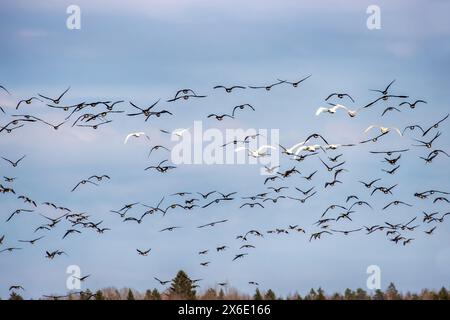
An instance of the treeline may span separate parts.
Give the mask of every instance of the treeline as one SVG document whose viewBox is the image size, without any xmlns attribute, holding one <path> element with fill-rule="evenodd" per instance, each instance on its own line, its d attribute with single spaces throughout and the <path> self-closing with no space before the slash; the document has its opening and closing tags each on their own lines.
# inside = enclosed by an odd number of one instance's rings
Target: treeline
<svg viewBox="0 0 450 320">
<path fill-rule="evenodd" d="M 210 288 L 202 293 L 195 291 L 198 287 L 195 280 L 191 280 L 185 272 L 179 271 L 176 277 L 173 279 L 170 287 L 162 292 L 156 289 L 149 290 L 142 292 L 128 288 L 117 289 L 112 287 L 103 289 L 93 292 L 88 289 L 84 291 L 75 293 L 70 293 L 64 296 L 47 296 L 42 299 L 91 300 L 275 300 L 279 299 L 286 300 L 450 300 L 450 292 L 444 286 L 439 291 L 424 289 L 419 293 L 412 293 L 410 292 L 402 293 L 398 291 L 393 283 L 390 283 L 386 291 L 376 290 L 371 294 L 360 288 L 355 290 L 347 289 L 342 293 L 336 293 L 328 294 L 321 288 L 315 289 L 311 289 L 308 294 L 303 296 L 298 293 L 285 296 L 279 296 L 272 290 L 262 291 L 256 288 L 254 295 L 243 294 L 232 288 L 225 287 L 218 289 Z M 17 292 L 11 292 L 9 300 L 21 300 L 24 298 Z"/>
</svg>

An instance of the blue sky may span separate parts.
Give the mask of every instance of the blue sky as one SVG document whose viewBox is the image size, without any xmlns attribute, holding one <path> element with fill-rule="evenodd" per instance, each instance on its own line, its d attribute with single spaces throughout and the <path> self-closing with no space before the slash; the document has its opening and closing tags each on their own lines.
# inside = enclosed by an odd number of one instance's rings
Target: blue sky
<svg viewBox="0 0 450 320">
<path fill-rule="evenodd" d="M 32 125 L 0 138 L 0 155 L 13 159 L 28 154 L 20 167 L 13 169 L 5 162 L 0 163 L 0 175 L 18 176 L 13 189 L 40 202 L 50 201 L 90 215 L 92 220 L 101 221 L 113 230 L 102 235 L 87 231 L 61 241 L 65 225 L 48 232 L 43 240 L 18 252 L 0 255 L 0 297 L 6 297 L 9 285 L 20 283 L 26 288 L 25 297 L 66 292 L 66 267 L 72 264 L 80 265 L 83 274 L 92 274 L 86 285 L 93 290 L 104 287 L 161 288 L 152 278 L 169 279 L 181 268 L 194 278 L 203 278 L 202 288 L 226 281 L 241 291 L 251 293 L 254 289 L 246 283 L 253 280 L 284 295 L 321 286 L 329 292 L 365 286 L 367 265 L 381 266 L 383 289 L 393 280 L 402 291 L 450 286 L 449 222 L 440 223 L 433 237 L 423 233 L 429 226 L 422 226 L 411 236 L 416 239 L 408 246 L 392 244 L 382 233 L 372 234 L 337 235 L 310 243 L 306 235 L 267 236 L 249 241 L 257 247 L 240 262 L 230 262 L 241 245 L 234 237 L 251 229 L 266 230 L 298 223 L 310 233 L 318 229 L 312 225 L 330 203 L 344 203 L 348 194 L 356 194 L 373 205 L 375 210 L 360 209 L 351 225 L 337 225 L 343 229 L 384 222 L 405 222 L 424 211 L 447 212 L 449 206 L 418 201 L 411 196 L 416 192 L 434 188 L 449 191 L 447 159 L 438 157 L 431 165 L 426 165 L 417 157 L 425 151 L 410 146 L 412 133 L 401 138 L 391 133 L 378 145 L 365 145 L 345 150 L 346 168 L 350 170 L 343 178 L 344 184 L 331 190 L 323 190 L 323 184 L 330 176 L 322 170 L 317 178 L 318 195 L 303 206 L 289 200 L 261 209 L 239 209 L 241 200 L 205 209 L 147 217 L 141 225 L 123 223 L 108 211 L 132 202 L 154 205 L 163 197 L 179 191 L 238 191 L 241 196 L 264 191 L 263 177 L 259 175 L 259 167 L 249 165 L 181 166 L 167 175 L 143 171 L 147 166 L 163 159 L 162 152 L 147 159 L 148 143 L 137 140 L 124 146 L 122 141 L 128 132 L 146 131 L 154 143 L 167 143 L 167 137 L 157 132 L 159 128 L 172 129 L 192 126 L 194 120 L 204 120 L 204 127 L 280 129 L 281 144 L 293 145 L 317 130 L 334 143 L 352 143 L 364 138 L 363 129 L 374 123 L 403 128 L 412 123 L 430 126 L 449 112 L 450 23 L 446 16 L 450 6 L 447 1 L 322 1 L 318 4 L 305 1 L 158 1 L 130 1 L 124 8 L 121 1 L 76 1 L 81 9 L 81 30 L 67 30 L 66 25 L 66 8 L 72 1 L 3 1 L 0 5 L 0 83 L 12 91 L 12 96 L 0 95 L 0 102 L 9 115 L 0 115 L 0 123 L 5 124 L 17 101 L 38 93 L 54 95 L 71 86 L 63 104 L 106 99 L 127 101 L 118 108 L 130 112 L 129 101 L 146 106 L 161 98 L 160 107 L 169 108 L 176 116 L 144 122 L 139 118 L 112 115 L 113 123 L 96 131 L 65 126 L 56 132 L 43 125 Z M 339 91 L 349 92 L 357 101 L 348 107 L 360 107 L 378 96 L 369 90 L 386 86 L 394 78 L 393 92 L 428 101 L 427 105 L 380 118 L 382 110 L 391 104 L 380 104 L 352 120 L 342 113 L 317 117 L 313 114 L 329 93 Z M 20 215 L 8 224 L 0 222 L 0 235 L 6 234 L 5 246 L 17 246 L 17 240 L 34 237 L 33 230 L 44 221 L 37 213 L 56 214 L 41 206 L 34 213 Z M 311 78 L 298 88 L 279 86 L 270 91 L 249 90 L 228 94 L 212 89 L 217 84 L 260 85 L 281 79 L 297 80 L 310 74 Z M 402 160 L 398 175 L 388 176 L 382 172 L 381 156 L 369 155 L 368 150 L 399 147 L 412 148 Z M 385 185 L 400 184 L 394 197 L 370 196 L 357 180 L 382 177 Z M 241 103 L 251 103 L 257 110 L 219 124 L 205 117 L 210 113 L 224 113 Z M 108 173 L 112 179 L 98 188 L 85 187 L 74 193 L 69 192 L 80 179 L 99 173 Z M 208 98 L 170 104 L 162 102 L 184 87 L 193 88 Z M 23 107 L 22 112 L 39 115 L 56 123 L 65 115 L 38 104 Z M 381 30 L 368 30 L 366 9 L 371 3 L 381 7 Z M 14 209 L 27 207 L 12 195 L 1 195 L 2 220 Z M 395 198 L 413 203 L 413 208 L 398 208 L 388 213 L 378 210 Z M 321 168 L 320 161 L 309 159 L 296 167 L 305 174 Z M 285 194 L 295 196 L 294 186 L 305 188 L 309 185 L 295 175 L 285 182 L 290 188 Z M 448 122 L 444 122 L 436 146 L 448 151 Z M 45 250 L 63 249 L 70 255 L 50 261 L 44 258 Z M 198 264 L 205 260 L 196 254 L 203 249 L 210 249 L 211 266 L 204 268 Z M 228 223 L 209 229 L 195 229 L 197 225 L 228 218 Z M 153 248 L 149 257 L 136 256 L 135 248 Z M 173 225 L 184 227 L 171 233 L 158 233 L 160 229 Z M 224 253 L 215 253 L 214 247 L 227 244 L 230 248 Z M 286 170 L 295 164 L 283 157 L 282 168 Z M 138 217 L 144 210 L 140 206 L 129 214 Z"/>
</svg>

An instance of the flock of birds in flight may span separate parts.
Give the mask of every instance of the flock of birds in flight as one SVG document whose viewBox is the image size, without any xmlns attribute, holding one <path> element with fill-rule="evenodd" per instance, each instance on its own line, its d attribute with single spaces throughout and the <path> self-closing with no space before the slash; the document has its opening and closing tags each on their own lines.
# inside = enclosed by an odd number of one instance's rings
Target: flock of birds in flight
<svg viewBox="0 0 450 320">
<path fill-rule="evenodd" d="M 420 157 L 427 165 L 439 156 L 450 157 L 447 152 L 434 146 L 442 134 L 439 127 L 449 118 L 448 113 L 431 124 L 410 124 L 403 128 L 369 125 L 364 133 L 368 134 L 376 129 L 376 134 L 357 143 L 341 144 L 329 144 L 329 138 L 317 133 L 310 134 L 302 141 L 290 147 L 279 145 L 264 145 L 254 151 L 246 146 L 250 141 L 257 138 L 258 134 L 227 142 L 222 147 L 233 146 L 236 152 L 246 151 L 250 157 L 264 157 L 274 150 L 280 150 L 282 154 L 299 164 L 308 158 L 316 158 L 319 168 L 311 173 L 304 174 L 295 166 L 283 170 L 278 166 L 274 167 L 264 166 L 267 176 L 263 178 L 261 192 L 249 195 L 240 195 L 236 192 L 210 191 L 183 191 L 164 196 L 156 205 L 148 205 L 141 202 L 132 202 L 109 212 L 126 223 L 142 224 L 145 218 L 155 214 L 165 215 L 178 209 L 187 210 L 210 208 L 226 203 L 240 201 L 238 208 L 264 208 L 270 203 L 275 204 L 281 201 L 292 201 L 303 204 L 319 193 L 316 173 L 322 170 L 331 174 L 331 179 L 323 184 L 326 190 L 344 182 L 340 179 L 348 170 L 342 149 L 370 143 L 378 146 L 381 138 L 389 134 L 395 134 L 401 137 L 411 132 L 415 134 L 413 147 L 428 150 Z M 308 234 L 309 242 L 337 234 L 365 233 L 369 235 L 376 232 L 385 233 L 387 239 L 396 244 L 409 245 L 414 239 L 411 234 L 419 228 L 425 235 L 431 235 L 450 212 L 424 212 L 400 223 L 388 222 L 351 228 L 337 227 L 338 223 L 351 223 L 359 208 L 376 210 L 370 200 L 371 195 L 379 194 L 389 198 L 380 211 L 391 210 L 395 207 L 413 208 L 413 203 L 395 198 L 398 183 L 389 184 L 383 183 L 384 177 L 371 178 L 357 181 L 367 193 L 364 198 L 355 194 L 349 194 L 343 202 L 330 204 L 320 213 L 313 230 L 296 224 L 275 228 L 267 231 L 252 229 L 235 237 L 241 244 L 230 260 L 235 263 L 250 254 L 255 247 L 250 241 L 254 238 L 264 238 L 266 234 L 282 234 L 297 233 Z M 146 122 L 153 117 L 173 116 L 172 110 L 158 109 L 159 100 L 145 107 L 129 102 L 130 113 L 119 109 L 126 101 L 86 101 L 71 105 L 64 105 L 61 100 L 69 93 L 70 87 L 57 96 L 39 94 L 18 101 L 9 121 L 0 127 L 0 135 L 14 133 L 26 125 L 42 124 L 56 130 L 63 126 L 82 127 L 96 130 L 103 126 L 111 123 L 114 115 L 125 114 L 129 117 L 139 117 Z M 70 238 L 87 230 L 92 230 L 100 234 L 111 230 L 100 221 L 93 221 L 87 213 L 82 213 L 51 202 L 40 202 L 19 193 L 14 187 L 14 168 L 26 164 L 27 159 L 25 155 L 15 159 L 3 155 L 2 159 L 11 169 L 10 174 L 4 176 L 0 188 L 0 194 L 16 196 L 25 205 L 9 214 L 4 223 L 13 223 L 18 215 L 36 213 L 37 208 L 46 207 L 56 212 L 51 215 L 40 214 L 44 222 L 34 229 L 36 236 L 25 239 L 10 240 L 10 236 L 0 235 L 0 254 L 10 254 L 36 244 L 60 224 L 66 224 L 62 239 Z M 328 106 L 318 108 L 315 116 L 334 115 L 343 111 L 352 119 L 361 113 L 374 109 L 383 101 L 394 105 L 385 107 L 380 113 L 381 119 L 392 112 L 402 112 L 402 108 L 414 109 L 426 104 L 426 100 L 408 100 L 410 96 L 391 93 L 394 79 L 384 89 L 370 90 L 379 94 L 374 100 L 359 108 L 348 108 L 343 101 L 355 103 L 355 99 L 349 93 L 333 92 L 324 99 Z M 380 170 L 387 176 L 394 176 L 400 168 L 399 162 L 409 153 L 410 147 L 392 150 L 370 151 L 373 155 L 381 155 L 386 166 Z M 221 90 L 229 94 L 249 89 L 271 91 L 275 86 L 287 85 L 296 88 L 312 76 L 308 76 L 294 82 L 277 79 L 276 83 L 260 86 L 215 86 L 213 90 Z M 59 110 L 67 115 L 63 121 L 55 124 L 22 110 L 35 103 L 45 104 L 47 108 Z M 430 190 L 415 192 L 414 198 L 424 201 L 430 200 L 429 206 L 438 203 L 449 203 L 449 192 L 436 188 Z M 112 175 L 100 174 L 82 178 L 71 187 L 70 192 L 76 192 L 88 186 L 97 186 L 110 180 Z M 206 117 L 219 121 L 235 118 L 239 112 L 256 112 L 258 108 L 246 103 L 233 107 L 230 113 L 210 114 Z M 170 147 L 162 145 L 152 145 L 150 137 L 144 132 L 132 132 L 125 137 L 124 144 L 134 139 L 147 139 L 150 146 L 149 157 L 159 150 L 170 152 Z M 221 245 L 214 248 L 201 248 L 197 253 L 200 258 L 199 265 L 205 268 L 213 262 L 207 258 L 212 250 L 219 253 L 230 249 L 229 245 Z M 206 95 L 198 94 L 192 89 L 179 89 L 167 104 L 190 99 L 204 99 Z M 164 174 L 177 168 L 166 159 L 144 169 Z M 288 185 L 288 178 L 296 175 L 310 185 L 306 188 Z M 45 258 L 52 260 L 67 254 L 63 249 L 48 250 L 44 254 Z M 230 219 L 222 219 L 199 225 L 198 229 L 215 227 L 227 223 Z M 160 130 L 163 134 L 182 136 L 189 128 L 175 131 Z M 136 255 L 147 256 L 151 254 L 151 248 L 136 248 Z M 158 232 L 172 232 L 183 227 L 177 225 L 164 228 Z M 164 287 L 172 280 L 161 280 L 155 276 L 156 281 Z M 0 89 L 5 95 L 12 96 L 7 88 L 0 85 Z M 24 289 L 20 284 L 9 287 L 11 291 Z M 198 288 L 200 279 L 192 279 L 193 286 Z M 46 296 L 55 300 L 66 296 Z M 6 115 L 7 109 L 0 106 L 0 111 Z M 77 278 L 83 282 L 91 276 Z M 249 285 L 260 285 L 255 281 L 249 281 Z M 228 282 L 220 282 L 219 286 L 226 286 Z M 132 210 L 140 213 L 131 215 Z M 103 108 L 97 112 L 91 110 Z"/>
</svg>

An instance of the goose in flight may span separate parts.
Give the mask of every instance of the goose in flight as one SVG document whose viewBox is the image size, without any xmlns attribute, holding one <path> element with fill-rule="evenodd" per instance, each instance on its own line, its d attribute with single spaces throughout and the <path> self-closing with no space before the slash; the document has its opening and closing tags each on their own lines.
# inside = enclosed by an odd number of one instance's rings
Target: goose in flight
<svg viewBox="0 0 450 320">
<path fill-rule="evenodd" d="M 381 151 L 369 151 L 370 153 L 375 154 L 385 154 L 389 156 L 392 156 L 393 154 L 406 152 L 410 150 L 408 149 L 403 149 L 401 150 L 397 150 Z"/>
<path fill-rule="evenodd" d="M 139 255 L 144 256 L 146 256 L 150 253 L 151 249 L 145 250 L 136 249 L 136 251 L 137 251 Z"/>
<path fill-rule="evenodd" d="M 169 227 L 159 230 L 159 232 L 169 231 L 173 231 L 173 230 L 181 228 L 182 227 L 175 226 L 173 227 Z"/>
<path fill-rule="evenodd" d="M 423 137 L 427 135 L 430 131 L 431 130 L 433 129 L 437 129 L 441 123 L 447 119 L 450 115 L 450 114 L 447 114 L 444 118 L 440 120 L 428 128 L 429 129 L 424 130 L 422 137 L 423 135 Z"/>
<path fill-rule="evenodd" d="M 206 117 L 209 118 L 214 117 L 216 120 L 221 121 L 226 117 L 228 117 L 232 119 L 234 119 L 234 116 L 226 114 L 219 115 L 215 114 L 211 114 Z"/>
<path fill-rule="evenodd" d="M 38 94 L 40 97 L 53 102 L 53 103 L 58 105 L 62 97 L 70 90 L 70 85 L 61 95 L 56 98 L 52 98 L 39 94 Z"/>
<path fill-rule="evenodd" d="M 12 95 L 11 94 L 3 85 L 0 85 L 0 89 L 1 89 L 7 93 L 8 95 Z"/>
<path fill-rule="evenodd" d="M 447 156 L 448 157 L 450 157 L 450 155 L 446 152 L 443 150 L 438 150 L 438 149 L 430 152 L 426 158 L 424 157 L 419 157 L 424 160 L 428 163 L 429 163 L 440 154 L 443 154 Z"/>
<path fill-rule="evenodd" d="M 6 158 L 2 157 L 2 159 L 10 163 L 13 167 L 17 167 L 20 162 L 27 156 L 25 155 L 23 156 L 19 159 L 17 161 L 13 161 Z"/>
<path fill-rule="evenodd" d="M 243 254 L 239 254 L 235 255 L 235 256 L 232 261 L 234 261 L 238 259 L 242 258 L 247 255 L 249 254 L 247 253 L 241 253 Z"/>
<path fill-rule="evenodd" d="M 29 240 L 17 240 L 20 242 L 25 243 L 29 243 L 33 245 L 36 242 L 45 237 L 46 236 L 42 236 L 40 237 L 35 239 Z"/>
<path fill-rule="evenodd" d="M 87 179 L 90 180 L 95 178 L 98 182 L 99 182 L 103 180 L 105 178 L 109 180 L 110 180 L 110 177 L 107 175 L 100 175 L 102 176 L 96 175 L 92 175 L 92 176 Z"/>
<path fill-rule="evenodd" d="M 402 134 L 404 134 L 406 130 L 414 131 L 415 129 L 419 129 L 422 133 L 423 135 L 424 131 L 423 128 L 419 125 L 410 125 L 406 126 L 403 130 Z"/>
<path fill-rule="evenodd" d="M 382 162 L 386 162 L 393 166 L 397 164 L 396 163 L 400 160 L 401 156 L 401 154 L 396 158 L 391 158 L 393 159 L 385 158 L 384 159 Z"/>
<path fill-rule="evenodd" d="M 272 150 L 276 150 L 276 148 L 270 145 L 264 145 L 255 150 L 252 150 L 248 148 L 244 147 L 239 147 L 235 149 L 235 152 L 240 152 L 238 151 L 246 150 L 248 151 L 248 155 L 253 157 L 255 158 L 264 157 L 270 154 L 266 152 L 266 151 L 270 149 Z"/>
<path fill-rule="evenodd" d="M 149 141 L 150 139 L 146 134 L 145 132 L 134 132 L 136 133 L 131 133 L 127 135 L 124 141 L 124 144 L 127 144 L 128 140 L 133 137 L 136 138 L 140 138 L 138 137 L 145 136 Z"/>
<path fill-rule="evenodd" d="M 321 216 L 321 218 L 323 218 L 329 210 L 333 210 L 337 208 L 339 208 L 343 210 L 349 210 L 345 207 L 340 205 L 334 204 L 332 205 L 331 205 L 325 210 Z"/>
<path fill-rule="evenodd" d="M 340 230 L 330 229 L 331 231 L 341 233 L 345 235 L 348 235 L 350 233 L 357 232 L 363 229 L 361 228 L 357 228 L 359 229 L 347 230 Z"/>
<path fill-rule="evenodd" d="M 352 102 L 356 102 L 354 100 L 349 94 L 345 93 L 332 93 L 324 100 L 327 101 L 331 98 L 335 96 L 336 96 L 340 99 L 343 99 L 344 97 L 348 97 Z"/>
<path fill-rule="evenodd" d="M 392 175 L 396 173 L 395 172 L 400 168 L 400 165 L 397 166 L 390 170 L 382 169 L 383 172 L 387 173 Z"/>
<path fill-rule="evenodd" d="M 52 252 L 46 251 L 46 253 L 45 251 L 46 255 L 45 257 L 51 260 L 53 260 L 56 256 L 60 256 L 64 254 L 64 255 L 68 256 L 66 252 L 59 250 L 57 250 Z"/>
<path fill-rule="evenodd" d="M 388 91 L 391 86 L 396 80 L 394 80 L 396 79 L 392 80 L 384 90 L 374 89 L 368 89 L 371 91 L 378 92 L 382 94 L 384 96 L 388 94 Z"/>
<path fill-rule="evenodd" d="M 350 210 L 355 206 L 360 206 L 364 205 L 370 208 L 371 209 L 373 209 L 371 205 L 365 201 L 357 201 L 351 205 L 348 210 Z"/>
<path fill-rule="evenodd" d="M 0 253 L 5 252 L 12 252 L 16 250 L 22 250 L 22 248 L 13 247 L 9 247 L 2 250 L 0 250 Z"/>
<path fill-rule="evenodd" d="M 70 191 L 73 192 L 81 185 L 87 185 L 85 184 L 89 183 L 93 185 L 97 186 L 99 185 L 91 181 L 87 180 L 81 180 L 81 181 L 77 183 L 75 187 Z"/>
<path fill-rule="evenodd" d="M 384 95 L 382 96 L 362 107 L 364 109 L 369 107 L 373 105 L 377 102 L 381 100 L 386 101 L 390 100 L 388 99 L 391 98 L 408 98 L 408 96 L 404 95 Z"/>
<path fill-rule="evenodd" d="M 82 277 L 72 276 L 72 277 L 80 281 L 81 282 L 83 282 L 91 276 L 92 275 L 87 275 Z"/>
<path fill-rule="evenodd" d="M 175 166 L 169 166 L 171 165 L 166 166 L 162 166 L 162 164 L 168 162 L 168 159 L 162 161 L 156 166 L 150 166 L 144 169 L 146 171 L 150 169 L 154 169 L 159 172 L 161 173 L 165 173 L 169 170 L 174 169 L 177 167 Z"/>
<path fill-rule="evenodd" d="M 383 112 L 381 116 L 383 116 L 388 112 L 394 111 L 401 112 L 398 108 L 394 107 L 387 107 Z"/>
<path fill-rule="evenodd" d="M 228 221 L 227 219 L 225 220 L 215 221 L 210 223 L 199 226 L 196 228 L 202 228 L 210 226 L 212 227 L 216 225 L 217 224 L 224 223 Z"/>
<path fill-rule="evenodd" d="M 160 283 L 160 284 L 164 286 L 165 285 L 171 282 L 172 280 L 163 281 L 155 277 L 153 278 Z"/>
<path fill-rule="evenodd" d="M 65 239 L 69 234 L 76 233 L 80 234 L 82 233 L 78 230 L 74 229 L 70 229 L 68 230 L 67 230 L 62 238 L 63 239 Z"/>
<path fill-rule="evenodd" d="M 24 291 L 26 290 L 22 287 L 24 286 L 18 285 L 13 285 L 9 287 L 9 291 L 16 290 L 20 290 Z"/>
<path fill-rule="evenodd" d="M 274 86 L 279 85 L 283 83 L 285 83 L 285 81 L 281 80 L 278 81 L 278 82 L 265 86 L 249 86 L 249 88 L 254 89 L 265 89 L 266 91 L 270 91 Z"/>
<path fill-rule="evenodd" d="M 19 122 L 36 122 L 36 120 L 30 119 L 16 119 L 12 121 L 11 121 L 7 124 L 3 126 L 0 126 L 0 133 L 4 131 L 6 131 L 6 133 L 10 133 L 14 130 L 18 129 L 24 126 L 25 124 L 18 125 Z M 14 125 L 14 127 L 10 127 L 10 125 Z"/>
<path fill-rule="evenodd" d="M 155 150 L 163 149 L 170 152 L 170 150 L 168 148 L 161 145 L 156 145 L 152 147 L 149 152 L 148 157 L 150 157 L 151 153 Z"/>
<path fill-rule="evenodd" d="M 400 135 L 398 136 L 402 136 L 402 134 L 400 130 L 398 128 L 394 127 L 385 127 L 377 125 L 370 125 L 366 130 L 365 128 L 364 133 L 366 133 L 370 131 L 371 129 L 375 128 L 379 128 L 381 133 L 382 134 L 386 134 L 393 130 L 397 132 Z"/>
<path fill-rule="evenodd" d="M 34 206 L 35 207 L 37 207 L 37 205 L 36 201 L 35 201 L 30 198 L 26 196 L 21 195 L 21 196 L 18 197 L 18 199 L 20 199 L 24 200 L 25 203 L 28 203 Z"/>
<path fill-rule="evenodd" d="M 226 250 L 228 247 L 225 245 L 221 246 L 220 246 L 216 248 L 217 253 L 218 252 Z"/>
<path fill-rule="evenodd" d="M 231 90 L 238 89 L 246 89 L 246 87 L 242 86 L 236 85 L 229 87 L 227 87 L 222 85 L 218 85 L 214 87 L 213 88 L 213 89 L 217 89 L 222 88 L 228 93 L 230 93 L 233 91 Z"/>
<path fill-rule="evenodd" d="M 326 231 L 323 231 L 311 234 L 309 241 L 319 239 L 322 237 L 320 236 L 324 234 L 328 234 L 332 235 L 332 233 L 328 231 L 324 230 Z"/>
<path fill-rule="evenodd" d="M 429 235 L 433 234 L 433 233 L 436 228 L 436 226 L 434 226 L 434 227 L 427 231 L 424 231 L 425 233 Z"/>
<path fill-rule="evenodd" d="M 210 195 L 215 193 L 218 191 L 212 191 L 208 192 L 204 194 L 200 192 L 197 192 L 197 194 L 201 195 L 203 199 L 207 199 Z"/>
<path fill-rule="evenodd" d="M 251 207 L 249 208 L 254 208 L 256 206 L 261 206 L 259 207 L 263 208 L 265 207 L 261 204 L 256 202 L 252 203 L 245 203 L 239 207 L 242 208 L 246 206 Z"/>
<path fill-rule="evenodd" d="M 300 192 L 305 196 L 309 194 L 310 192 L 314 190 L 315 187 L 312 187 L 308 190 L 304 191 L 296 187 L 295 189 Z"/>
<path fill-rule="evenodd" d="M 297 81 L 293 82 L 288 81 L 284 80 L 276 79 L 279 81 L 283 83 L 291 84 L 292 86 L 296 88 L 301 83 L 311 77 L 313 75 L 309 75 Z"/>
<path fill-rule="evenodd" d="M 143 115 L 147 118 L 146 119 L 145 121 L 147 121 L 152 114 L 151 109 L 153 108 L 159 103 L 160 99 L 158 99 L 158 100 L 148 107 L 149 108 L 144 109 L 138 106 L 132 102 L 131 101 L 129 102 L 131 106 L 139 110 L 140 112 L 129 114 L 126 115 L 128 116 L 138 116 L 142 114 Z"/>
<path fill-rule="evenodd" d="M 241 104 L 243 105 L 238 105 L 233 108 L 232 115 L 234 117 L 236 109 L 237 110 L 242 110 L 246 107 L 250 108 L 251 110 L 255 111 L 255 109 L 252 105 L 248 104 Z"/>
<path fill-rule="evenodd" d="M 31 104 L 33 100 L 37 100 L 41 102 L 43 102 L 42 100 L 38 98 L 33 96 L 33 97 L 26 99 L 20 100 L 16 106 L 16 109 L 17 111 L 22 103 L 27 103 L 25 104 L 29 105 Z"/>
<path fill-rule="evenodd" d="M 401 201 L 395 200 L 397 201 L 393 201 L 388 204 L 382 208 L 382 210 L 386 210 L 388 208 L 393 205 L 396 206 L 401 205 L 399 204 L 404 205 L 410 207 L 412 207 L 412 205 L 404 202 L 402 201 Z"/>
<path fill-rule="evenodd" d="M 14 216 L 23 212 L 29 212 L 27 213 L 34 212 L 34 210 L 22 209 L 18 209 L 16 210 L 7 218 L 6 222 L 9 222 Z"/>
<path fill-rule="evenodd" d="M 8 177 L 4 176 L 3 178 L 4 178 L 6 182 L 11 183 L 12 183 L 18 178 L 12 177 Z"/>
<path fill-rule="evenodd" d="M 428 142 L 416 139 L 412 139 L 414 140 L 419 143 L 421 144 L 417 145 L 412 145 L 414 146 L 425 147 L 429 149 L 432 148 L 432 145 L 435 140 L 440 137 L 441 133 L 442 132 L 438 131 L 434 138 L 429 141 Z"/>
<path fill-rule="evenodd" d="M 341 166 L 345 164 L 346 162 L 344 161 L 336 165 L 332 166 L 327 165 L 320 157 L 319 159 L 322 163 L 327 169 L 330 173 L 331 172 L 336 168 Z"/>
<path fill-rule="evenodd" d="M 205 95 L 189 94 L 182 94 L 184 95 L 180 95 L 172 99 L 167 100 L 167 102 L 172 102 L 176 101 L 180 99 L 187 100 L 190 98 L 203 98 L 207 97 Z"/>
<path fill-rule="evenodd" d="M 408 105 L 411 109 L 415 109 L 417 103 L 422 103 L 427 104 L 427 102 L 423 100 L 416 100 L 415 102 L 411 103 L 406 101 L 399 104 L 399 106 L 406 105 Z"/>
<path fill-rule="evenodd" d="M 185 89 L 181 89 L 177 91 L 174 97 L 175 98 L 177 98 L 180 94 L 184 95 L 193 94 L 191 95 L 196 95 L 196 94 L 192 89 L 188 88 L 183 88 Z"/>
</svg>

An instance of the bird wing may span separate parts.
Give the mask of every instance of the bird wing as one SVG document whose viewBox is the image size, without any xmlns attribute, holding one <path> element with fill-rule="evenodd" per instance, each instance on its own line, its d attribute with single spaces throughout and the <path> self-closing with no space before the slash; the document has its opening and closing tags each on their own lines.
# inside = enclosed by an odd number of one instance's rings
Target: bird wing
<svg viewBox="0 0 450 320">
<path fill-rule="evenodd" d="M 124 142 L 125 145 L 128 141 L 133 135 L 134 134 L 128 134 L 125 139 Z"/>
<path fill-rule="evenodd" d="M 235 149 L 235 152 L 238 152 L 244 150 L 248 150 L 248 148 L 244 147 L 239 147 Z"/>
<path fill-rule="evenodd" d="M 402 133 L 401 132 L 398 128 L 394 127 L 390 129 L 397 131 L 396 132 L 401 136 L 402 136 Z"/>
<path fill-rule="evenodd" d="M 363 131 L 365 132 L 363 133 L 366 133 L 370 131 L 370 130 L 374 128 L 378 127 L 380 126 L 375 125 L 371 125 Z"/>
<path fill-rule="evenodd" d="M 336 110 L 340 109 L 344 109 L 344 110 L 348 111 L 349 109 L 343 105 L 339 104 L 335 104 L 337 105 L 334 105 L 334 109 Z"/>
<path fill-rule="evenodd" d="M 329 110 L 327 109 L 329 108 L 319 107 L 316 112 L 315 115 L 317 116 L 324 112 L 326 112 Z"/>
<path fill-rule="evenodd" d="M 257 152 L 258 153 L 259 153 L 264 150 L 270 149 L 275 150 L 276 148 L 270 145 L 264 145 L 260 147 L 256 150 Z"/>
</svg>

